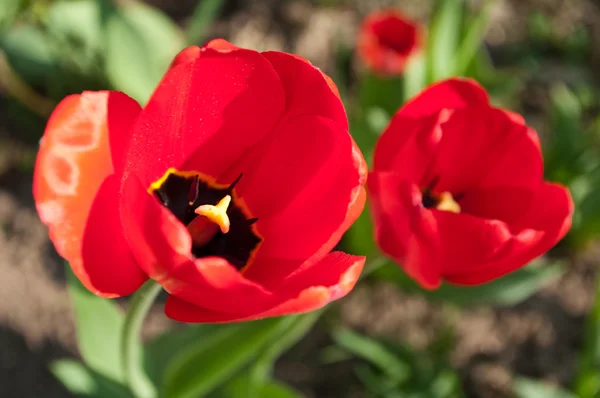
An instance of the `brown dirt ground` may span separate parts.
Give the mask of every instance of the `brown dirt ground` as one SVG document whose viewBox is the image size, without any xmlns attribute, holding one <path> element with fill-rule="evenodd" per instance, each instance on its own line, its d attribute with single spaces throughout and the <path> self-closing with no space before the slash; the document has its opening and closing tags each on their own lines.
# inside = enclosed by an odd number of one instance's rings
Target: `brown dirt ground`
<svg viewBox="0 0 600 398">
<path fill-rule="evenodd" d="M 6 112 L 0 111 L 0 307 L 0 397 L 69 397 L 69 393 L 49 373 L 46 363 L 56 358 L 77 356 L 72 310 L 65 287 L 64 269 L 35 213 L 31 192 L 31 175 L 18 166 L 22 160 L 30 158 L 36 148 L 19 137 Z M 460 370 L 469 397 L 507 397 L 511 378 L 516 374 L 540 378 L 567 385 L 572 378 L 582 337 L 584 319 L 592 304 L 599 250 L 591 250 L 572 260 L 565 275 L 522 304 L 509 308 L 475 308 L 461 312 L 456 321 L 457 343 L 451 354 L 452 363 Z M 332 56 L 338 39 L 351 46 L 359 17 L 370 9 L 394 3 L 390 1 L 346 0 L 343 6 L 318 8 L 313 2 L 298 0 L 280 2 L 273 0 L 258 2 L 238 0 L 228 2 L 223 18 L 215 26 L 210 35 L 227 37 L 236 44 L 257 49 L 282 49 L 303 55 L 325 70 L 332 68 Z M 340 316 L 345 324 L 371 335 L 391 337 L 418 347 L 426 347 L 447 322 L 442 308 L 419 297 L 405 294 L 386 283 L 361 285 L 340 303 Z M 521 40 L 526 29 L 523 16 L 532 10 L 540 10 L 551 16 L 564 33 L 580 22 L 589 25 L 596 36 L 600 33 L 599 13 L 590 0 L 506 0 L 498 2 L 487 37 L 488 41 L 495 45 Z M 314 357 L 315 350 L 330 343 L 327 336 L 317 329 L 278 365 L 277 375 L 293 384 L 312 397 L 360 396 L 352 382 L 352 366 L 346 363 L 320 366 Z M 151 0 L 182 23 L 194 1 Z M 426 18 L 430 1 L 411 0 L 398 3 L 411 17 Z M 149 334 L 163 329 L 168 325 L 159 308 L 154 308 Z"/>
</svg>

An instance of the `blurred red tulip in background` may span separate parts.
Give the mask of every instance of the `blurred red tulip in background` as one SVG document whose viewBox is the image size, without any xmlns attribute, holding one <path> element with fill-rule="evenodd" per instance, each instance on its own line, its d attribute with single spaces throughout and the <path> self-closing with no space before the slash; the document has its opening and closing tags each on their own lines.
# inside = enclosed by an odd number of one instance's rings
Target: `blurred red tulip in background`
<svg viewBox="0 0 600 398">
<path fill-rule="evenodd" d="M 361 60 L 367 67 L 380 74 L 387 75 L 397 75 L 402 73 L 408 58 L 420 48 L 422 39 L 421 34 L 421 28 L 415 23 L 411 21 L 395 10 L 381 10 L 372 13 L 365 18 L 359 31 L 357 42 L 357 51 Z"/>
</svg>

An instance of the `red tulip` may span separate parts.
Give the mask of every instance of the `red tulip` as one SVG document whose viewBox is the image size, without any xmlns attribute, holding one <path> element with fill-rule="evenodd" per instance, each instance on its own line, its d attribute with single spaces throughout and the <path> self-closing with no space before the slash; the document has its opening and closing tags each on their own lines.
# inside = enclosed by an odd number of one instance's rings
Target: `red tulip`
<svg viewBox="0 0 600 398">
<path fill-rule="evenodd" d="M 451 79 L 428 88 L 398 111 L 377 144 L 374 159 L 374 171 L 370 174 L 368 185 L 377 241 L 382 251 L 402 265 L 405 271 L 427 289 L 439 287 L 442 278 L 452 283 L 469 285 L 483 283 L 515 270 L 547 251 L 565 235 L 571 224 L 573 206 L 569 191 L 562 186 L 543 181 L 543 161 L 537 134 L 519 115 L 490 106 L 486 92 L 475 81 Z"/>
<path fill-rule="evenodd" d="M 106 298 L 132 294 L 149 276 L 170 292 L 165 311 L 173 319 L 190 322 L 227 322 L 311 311 L 345 295 L 352 289 L 363 267 L 364 258 L 330 251 L 364 207 L 366 170 L 363 157 L 351 138 L 344 109 L 332 81 L 305 60 L 285 53 L 271 52 L 260 53 L 236 47 L 223 40 L 214 40 L 203 48 L 193 47 L 185 50 L 177 57 L 143 110 L 135 101 L 120 92 L 87 92 L 65 98 L 52 114 L 43 138 L 35 170 L 34 193 L 40 217 L 47 224 L 57 251 L 70 263 L 75 274 L 89 290 Z"/>
<path fill-rule="evenodd" d="M 381 74 L 388 75 L 401 74 L 404 69 L 407 59 L 421 47 L 420 27 L 395 10 L 383 10 L 372 13 L 365 18 L 359 31 L 357 42 L 357 51 L 360 58 L 367 67 Z"/>
</svg>

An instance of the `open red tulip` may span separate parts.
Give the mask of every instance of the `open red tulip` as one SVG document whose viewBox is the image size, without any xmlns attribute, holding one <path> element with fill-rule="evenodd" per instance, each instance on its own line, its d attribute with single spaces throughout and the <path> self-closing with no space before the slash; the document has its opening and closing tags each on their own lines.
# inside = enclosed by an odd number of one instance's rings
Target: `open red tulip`
<svg viewBox="0 0 600 398">
<path fill-rule="evenodd" d="M 371 13 L 363 21 L 357 37 L 357 53 L 363 63 L 369 68 L 382 75 L 394 75 L 401 74 L 409 57 L 420 48 L 422 39 L 419 26 L 411 21 L 399 12 L 395 10 L 382 10 Z"/>
<path fill-rule="evenodd" d="M 120 92 L 87 92 L 65 98 L 56 108 L 45 131 L 35 169 L 34 194 L 40 218 L 47 224 L 57 251 L 69 261 L 75 274 L 91 292 L 109 298 L 133 293 L 149 276 L 170 292 L 165 309 L 167 316 L 185 322 L 223 322 L 261 318 L 314 310 L 350 292 L 363 268 L 364 258 L 330 251 L 364 208 L 366 169 L 363 157 L 349 135 L 345 111 L 331 80 L 303 59 L 282 52 L 259 52 L 237 48 L 224 40 L 214 40 L 202 48 L 191 47 L 179 54 L 144 108 Z"/>
<path fill-rule="evenodd" d="M 543 181 L 543 162 L 538 136 L 519 115 L 490 106 L 486 92 L 472 80 L 451 79 L 429 87 L 398 111 L 377 143 L 374 159 L 374 168 L 369 177 L 368 185 L 377 241 L 382 251 L 402 265 L 405 271 L 426 288 L 437 288 L 443 279 L 453 283 L 469 285 L 483 283 L 518 269 L 550 249 L 566 234 L 571 224 L 573 203 L 566 187 Z"/>
</svg>

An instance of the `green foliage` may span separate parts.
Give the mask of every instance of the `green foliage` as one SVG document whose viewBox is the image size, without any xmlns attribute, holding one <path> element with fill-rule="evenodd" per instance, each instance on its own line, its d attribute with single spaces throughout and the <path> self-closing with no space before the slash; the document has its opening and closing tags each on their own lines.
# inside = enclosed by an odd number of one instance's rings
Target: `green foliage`
<svg viewBox="0 0 600 398">
<path fill-rule="evenodd" d="M 577 97 L 566 85 L 557 83 L 552 88 L 550 95 L 552 107 L 550 114 L 550 121 L 552 128 L 552 134 L 545 144 L 545 157 L 546 175 L 550 180 L 568 184 L 577 176 L 583 173 L 585 167 L 582 163 L 582 155 L 586 146 L 585 136 L 581 128 L 582 107 Z"/>
<path fill-rule="evenodd" d="M 253 382 L 248 377 L 240 376 L 228 382 L 223 389 L 210 395 L 210 398 L 247 398 L 252 396 L 262 398 L 300 398 L 303 396 L 300 393 L 288 386 L 282 383 L 273 381 L 263 383 L 258 386 L 253 386 Z"/>
<path fill-rule="evenodd" d="M 516 398 L 576 398 L 577 396 L 569 392 L 540 381 L 523 378 L 520 378 L 515 381 L 514 387 Z"/>
<path fill-rule="evenodd" d="M 388 341 L 369 338 L 348 330 L 338 330 L 333 336 L 335 342 L 341 349 L 363 360 L 355 368 L 357 377 L 373 397 L 412 397 L 463 398 L 458 374 L 449 366 L 444 358 L 447 352 L 443 352 L 439 355 L 433 352 L 418 352 L 407 346 L 394 343 Z"/>
<path fill-rule="evenodd" d="M 92 294 L 81 284 L 67 265 L 66 270 L 68 277 L 68 289 L 73 303 L 75 315 L 75 321 L 77 332 L 77 341 L 82 358 L 89 367 L 100 375 L 115 382 L 123 382 L 123 371 L 120 358 L 121 334 L 124 320 L 122 312 L 116 307 L 115 303 Z"/>
<path fill-rule="evenodd" d="M 438 81 L 453 75 L 455 71 L 455 56 L 460 40 L 460 35 L 463 18 L 463 11 L 464 5 L 462 0 L 438 0 L 435 4 L 434 12 L 429 27 L 427 51 L 428 76 L 430 82 Z"/>
<path fill-rule="evenodd" d="M 83 364 L 74 360 L 64 359 L 54 361 L 50 365 L 50 369 L 54 376 L 63 383 L 64 386 L 73 394 L 78 397 L 93 398 L 135 398 L 123 385 L 103 376 L 87 367 Z"/>
<path fill-rule="evenodd" d="M 579 398 L 596 398 L 600 397 L 600 279 L 598 279 L 595 302 L 591 313 L 588 317 L 587 322 L 584 339 L 578 363 L 578 370 L 573 387 L 573 390 Z"/>
<path fill-rule="evenodd" d="M 272 375 L 274 363 L 280 356 L 294 345 L 309 332 L 324 311 L 325 310 L 319 310 L 306 314 L 291 316 L 293 319 L 287 328 L 283 330 L 276 339 L 275 339 L 260 352 L 249 371 L 250 377 L 250 387 L 255 387 L 254 397 L 261 397 L 258 390 Z"/>
<path fill-rule="evenodd" d="M 18 70 L 21 76 L 32 85 L 43 85 L 51 83 L 48 81 L 58 70 L 57 61 L 53 54 L 52 42 L 48 36 L 40 29 L 36 27 L 28 25 L 21 25 L 8 30 L 1 39 L 0 45 L 6 56 L 8 61 L 15 70 Z"/>
<path fill-rule="evenodd" d="M 146 373 L 157 389 L 161 389 L 161 396 L 167 398 L 204 396 L 212 392 L 211 397 L 247 398 L 258 397 L 286 398 L 299 397 L 296 392 L 283 384 L 271 381 L 273 363 L 288 349 L 307 333 L 323 311 L 316 311 L 308 314 L 243 323 L 220 325 L 194 325 L 169 331 L 146 344 L 142 350 Z M 68 359 L 54 361 L 50 366 L 52 373 L 76 396 L 95 398 L 113 397 L 118 398 L 133 397 L 125 386 L 120 354 L 123 315 L 113 302 L 96 296 L 87 291 L 67 267 L 69 289 L 74 305 L 80 352 L 85 364 Z M 244 375 L 238 375 L 242 369 L 249 369 Z"/>
<path fill-rule="evenodd" d="M 112 87 L 125 92 L 142 103 L 146 101 L 174 57 L 185 45 L 184 34 L 175 23 L 160 11 L 141 2 L 124 2 L 121 6 L 107 0 L 52 1 L 36 23 L 16 24 L 8 29 L 0 43 L 12 67 L 30 84 L 52 98 L 59 99 L 70 93 Z M 203 15 L 204 23 L 211 21 L 214 15 Z"/>
<path fill-rule="evenodd" d="M 174 56 L 185 46 L 182 33 L 174 23 L 162 13 L 142 3 L 131 2 L 120 8 L 111 8 L 106 16 L 105 27 L 106 72 L 110 81 L 116 88 L 125 92 L 143 104 L 148 98 L 167 69 Z"/>
<path fill-rule="evenodd" d="M 228 325 L 216 334 L 208 336 L 192 345 L 171 360 L 165 371 L 164 380 L 162 387 L 163 394 L 170 398 L 194 398 L 210 392 L 232 376 L 251 361 L 264 346 L 289 326 L 294 317 L 284 317 L 251 322 L 243 324 L 236 324 Z"/>
<path fill-rule="evenodd" d="M 391 263 L 378 269 L 373 273 L 375 277 L 395 282 L 403 291 L 421 295 L 430 300 L 453 304 L 463 307 L 478 305 L 510 306 L 515 305 L 525 300 L 535 293 L 542 286 L 559 277 L 563 270 L 562 264 L 558 262 L 547 264 L 537 262 L 500 278 L 484 284 L 475 286 L 459 286 L 446 283 L 436 290 L 428 290 L 424 289 L 408 276 L 397 266 Z"/>
<path fill-rule="evenodd" d="M 17 18 L 19 13 L 23 7 L 24 0 L 5 0 L 0 3 L 0 36 L 5 29 L 13 23 L 14 23 Z"/>
<path fill-rule="evenodd" d="M 192 44 L 203 44 L 204 39 L 211 24 L 217 17 L 224 4 L 224 0 L 201 0 L 196 7 L 191 18 L 188 25 L 187 32 L 188 42 Z"/>
</svg>

